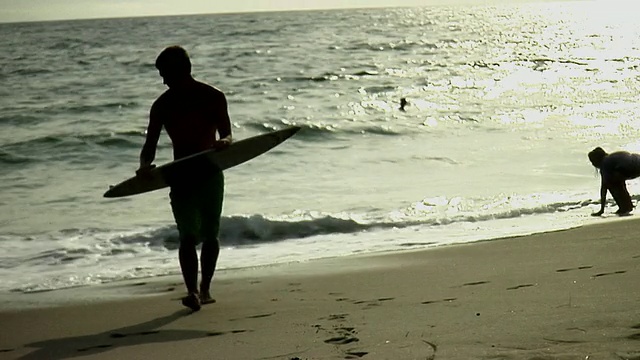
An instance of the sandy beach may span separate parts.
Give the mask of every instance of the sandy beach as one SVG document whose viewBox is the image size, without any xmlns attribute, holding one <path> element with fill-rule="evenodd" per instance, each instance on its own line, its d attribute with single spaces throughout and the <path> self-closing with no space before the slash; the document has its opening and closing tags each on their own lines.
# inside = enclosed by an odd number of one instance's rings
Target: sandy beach
<svg viewBox="0 0 640 360">
<path fill-rule="evenodd" d="M 603 218 L 591 225 L 569 230 L 468 244 L 445 246 L 426 250 L 358 256 L 228 272 L 221 274 L 215 283 L 216 304 L 206 305 L 200 312 L 191 313 L 180 306 L 178 300 L 184 293 L 180 278 L 171 277 L 113 284 L 90 289 L 95 296 L 87 296 L 87 288 L 13 296 L 0 313 L 0 358 L 7 359 L 463 359 L 640 359 L 640 220 Z M 53 306 L 46 300 L 54 297 L 70 301 L 62 306 Z M 16 301 L 30 304 L 28 308 L 16 309 Z M 127 294 L 122 298 L 111 294 Z"/>
</svg>

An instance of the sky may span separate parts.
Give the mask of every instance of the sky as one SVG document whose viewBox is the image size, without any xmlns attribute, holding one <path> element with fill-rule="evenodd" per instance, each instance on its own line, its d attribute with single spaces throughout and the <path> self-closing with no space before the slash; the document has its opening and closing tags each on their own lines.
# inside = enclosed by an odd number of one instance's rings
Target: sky
<svg viewBox="0 0 640 360">
<path fill-rule="evenodd" d="M 234 0 L 103 0 L 0 0 L 0 22 L 12 22 L 100 18 L 169 15 L 244 12 L 298 10 L 337 8 L 355 8 L 409 6 L 422 6 L 451 3 L 451 0 Z M 481 4 L 490 2 L 481 0 L 455 0 L 456 3 L 476 3 Z"/>
</svg>

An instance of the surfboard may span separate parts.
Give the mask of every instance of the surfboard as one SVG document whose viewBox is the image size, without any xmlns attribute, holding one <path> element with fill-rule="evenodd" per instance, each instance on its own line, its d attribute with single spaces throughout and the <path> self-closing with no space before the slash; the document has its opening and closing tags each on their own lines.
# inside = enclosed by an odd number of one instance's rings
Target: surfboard
<svg viewBox="0 0 640 360">
<path fill-rule="evenodd" d="M 179 177 L 182 170 L 200 166 L 208 166 L 214 169 L 225 170 L 246 162 L 270 150 L 285 141 L 299 131 L 301 127 L 293 126 L 284 129 L 263 134 L 234 142 L 228 147 L 220 150 L 208 150 L 156 167 L 143 176 L 137 175 L 112 186 L 104 193 L 104 197 L 111 198 L 129 196 L 148 192 L 168 187 L 171 179 Z"/>
</svg>

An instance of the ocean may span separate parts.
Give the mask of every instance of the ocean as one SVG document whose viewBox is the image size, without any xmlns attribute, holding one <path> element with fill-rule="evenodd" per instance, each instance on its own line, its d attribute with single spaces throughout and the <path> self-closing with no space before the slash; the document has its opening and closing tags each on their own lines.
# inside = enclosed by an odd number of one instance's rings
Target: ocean
<svg viewBox="0 0 640 360">
<path fill-rule="evenodd" d="M 294 125 L 303 127 L 296 136 L 264 155 L 225 172 L 227 186 L 221 232 L 220 274 L 240 268 L 384 251 L 410 250 L 554 230 L 611 220 L 589 216 L 598 209 L 599 179 L 586 154 L 597 145 L 609 150 L 640 150 L 639 96 L 640 28 L 633 13 L 602 2 L 576 1 L 473 6 L 455 5 L 426 7 L 202 15 L 0 24 L 0 125 L 0 292 L 29 293 L 179 273 L 176 233 L 166 189 L 131 197 L 108 199 L 101 197 L 108 187 L 135 174 L 151 104 L 165 89 L 154 65 L 155 58 L 166 45 L 182 44 L 192 56 L 194 77 L 222 89 L 227 95 L 235 140 Z M 171 146 L 165 133 L 160 140 L 156 164 L 171 161 Z M 632 180 L 628 187 L 637 202 L 640 186 Z M 400 98 L 407 98 L 408 106 L 400 110 Z M 608 213 L 616 211 L 610 201 Z"/>
</svg>

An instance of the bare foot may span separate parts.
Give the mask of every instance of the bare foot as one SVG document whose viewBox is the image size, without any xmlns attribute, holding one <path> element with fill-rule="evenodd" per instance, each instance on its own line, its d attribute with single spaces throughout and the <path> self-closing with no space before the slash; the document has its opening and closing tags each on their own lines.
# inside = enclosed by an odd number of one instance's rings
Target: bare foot
<svg viewBox="0 0 640 360">
<path fill-rule="evenodd" d="M 197 293 L 190 293 L 190 294 L 183 298 L 182 299 L 182 303 L 184 306 L 189 308 L 195 312 L 195 311 L 199 311 L 201 308 L 201 302 L 199 297 Z"/>
<path fill-rule="evenodd" d="M 620 216 L 626 216 L 630 215 L 630 213 L 633 209 L 634 208 L 627 209 L 623 209 L 619 208 L 616 212 L 617 215 Z"/>
<path fill-rule="evenodd" d="M 209 291 L 201 291 L 200 294 L 200 298 L 202 305 L 214 303 L 217 301 L 213 298 L 212 298 Z"/>
</svg>

